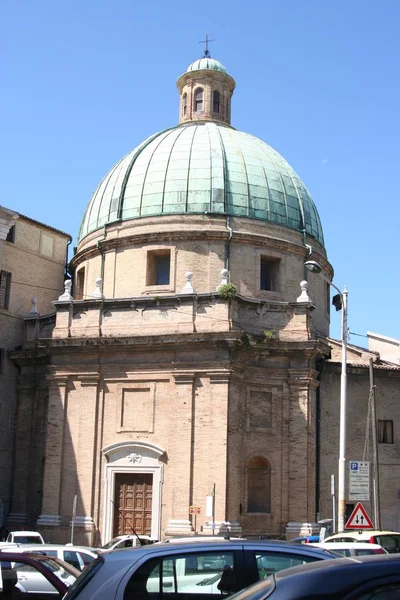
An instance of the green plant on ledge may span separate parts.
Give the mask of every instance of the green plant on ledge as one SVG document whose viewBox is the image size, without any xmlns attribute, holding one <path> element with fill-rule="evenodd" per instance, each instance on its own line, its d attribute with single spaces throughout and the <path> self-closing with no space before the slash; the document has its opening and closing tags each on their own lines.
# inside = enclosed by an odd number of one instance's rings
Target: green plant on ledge
<svg viewBox="0 0 400 600">
<path fill-rule="evenodd" d="M 264 330 L 264 338 L 267 340 L 271 340 L 276 339 L 276 335 L 277 335 L 275 331 L 269 330 Z"/>
<path fill-rule="evenodd" d="M 218 292 L 219 296 L 225 300 L 228 300 L 234 298 L 237 292 L 237 290 L 236 286 L 230 283 L 226 284 L 224 284 L 219 287 Z"/>
</svg>

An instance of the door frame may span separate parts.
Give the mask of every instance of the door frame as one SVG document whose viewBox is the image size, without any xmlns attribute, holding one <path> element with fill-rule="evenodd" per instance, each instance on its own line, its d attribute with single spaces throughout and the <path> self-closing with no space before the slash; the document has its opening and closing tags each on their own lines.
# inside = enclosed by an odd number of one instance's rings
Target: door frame
<svg viewBox="0 0 400 600">
<path fill-rule="evenodd" d="M 102 452 L 106 461 L 104 486 L 103 523 L 103 544 L 112 539 L 114 515 L 115 508 L 113 504 L 115 492 L 115 485 L 116 475 L 121 473 L 136 474 L 151 474 L 153 475 L 151 536 L 159 541 L 161 534 L 161 508 L 164 463 L 159 460 L 166 454 L 164 450 L 156 445 L 145 442 L 122 442 L 104 448 Z"/>
</svg>

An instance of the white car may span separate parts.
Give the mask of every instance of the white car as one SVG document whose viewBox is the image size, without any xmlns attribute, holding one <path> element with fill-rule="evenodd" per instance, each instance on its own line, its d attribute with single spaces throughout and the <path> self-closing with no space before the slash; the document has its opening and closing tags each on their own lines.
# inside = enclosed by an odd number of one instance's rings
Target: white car
<svg viewBox="0 0 400 600">
<path fill-rule="evenodd" d="M 40 533 L 35 531 L 26 531 L 23 530 L 19 531 L 13 531 L 9 533 L 5 541 L 11 543 L 28 544 L 45 544 L 44 540 Z"/>
<path fill-rule="evenodd" d="M 355 530 L 353 531 L 346 531 L 335 534 L 324 539 L 324 543 L 339 542 L 363 542 L 380 545 L 389 553 L 400 553 L 400 532 L 387 530 Z"/>
<path fill-rule="evenodd" d="M 309 546 L 313 546 L 325 549 L 347 557 L 350 556 L 360 556 L 372 554 L 384 554 L 389 553 L 378 544 L 359 542 L 331 542 L 310 543 Z"/>
<path fill-rule="evenodd" d="M 82 546 L 46 544 L 34 544 L 32 545 L 20 545 L 15 547 L 13 546 L 11 550 L 5 547 L 0 548 L 0 551 L 24 553 L 37 554 L 56 557 L 68 563 L 80 571 L 82 571 L 92 562 L 98 557 L 95 549 Z"/>
<path fill-rule="evenodd" d="M 109 551 L 117 549 L 128 548 L 145 545 L 152 544 L 158 540 L 153 540 L 150 536 L 142 535 L 125 534 L 127 535 L 119 535 L 112 539 L 102 547 L 98 549 L 100 551 L 109 550 Z"/>
</svg>

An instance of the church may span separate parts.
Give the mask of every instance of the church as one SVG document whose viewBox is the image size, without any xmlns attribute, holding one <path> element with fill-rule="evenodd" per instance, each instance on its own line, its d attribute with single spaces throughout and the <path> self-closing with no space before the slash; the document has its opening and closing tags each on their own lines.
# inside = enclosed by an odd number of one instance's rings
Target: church
<svg viewBox="0 0 400 600">
<path fill-rule="evenodd" d="M 29 316 L 24 345 L 12 351 L 12 358 L 20 367 L 15 452 L 19 477 L 14 479 L 8 526 L 35 526 L 47 541 L 68 542 L 75 498 L 75 542 L 98 546 L 121 533 L 138 532 L 160 540 L 169 535 L 191 535 L 197 532 L 227 532 L 233 535 L 289 537 L 316 530 L 318 518 L 331 516 L 330 476 L 337 471 L 339 415 L 339 351 L 329 338 L 331 265 L 328 258 L 318 211 L 304 183 L 283 157 L 263 141 L 232 126 L 231 101 L 236 83 L 224 66 L 206 51 L 204 57 L 191 63 L 177 81 L 179 96 L 179 124 L 150 136 L 119 161 L 103 178 L 85 209 L 64 290 L 54 302 L 54 315 Z M 399 398 L 400 367 L 356 347 L 350 349 L 349 396 L 357 403 L 358 434 L 351 438 L 352 459 L 359 458 L 369 393 L 367 367 L 370 354 L 385 376 L 390 372 L 390 388 L 378 419 L 391 420 Z M 393 466 L 400 465 L 400 452 L 393 442 L 387 453 L 387 491 L 397 495 Z M 35 417 L 31 382 L 33 369 L 36 377 L 35 404 L 45 416 L 45 428 Z M 386 506 L 387 526 L 394 526 L 396 499 Z M 309 273 L 303 264 L 310 259 L 319 263 L 322 274 Z M 35 447 L 25 441 L 28 428 Z"/>
</svg>

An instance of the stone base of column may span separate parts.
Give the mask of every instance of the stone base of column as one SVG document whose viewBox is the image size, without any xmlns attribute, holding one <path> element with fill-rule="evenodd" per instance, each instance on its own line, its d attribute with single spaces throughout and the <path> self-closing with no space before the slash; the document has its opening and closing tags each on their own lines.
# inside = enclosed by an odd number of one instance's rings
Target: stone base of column
<svg viewBox="0 0 400 600">
<path fill-rule="evenodd" d="M 86 530 L 90 531 L 95 528 L 94 527 L 94 521 L 92 517 L 84 516 L 76 516 L 74 527 L 78 527 L 83 528 Z M 71 528 L 72 526 L 72 519 L 69 524 Z"/>
<path fill-rule="evenodd" d="M 317 522 L 288 522 L 286 529 L 286 538 L 289 540 L 295 537 L 299 537 L 313 535 L 318 535 L 319 529 Z"/>
<path fill-rule="evenodd" d="M 239 521 L 224 521 L 226 522 L 221 522 L 219 528 L 219 533 L 220 535 L 225 534 L 230 536 L 239 537 L 242 535 L 242 528 Z"/>
<path fill-rule="evenodd" d="M 27 524 L 28 522 L 28 517 L 26 513 L 22 513 L 10 512 L 7 517 L 6 522 L 7 527 L 23 526 Z"/>
<path fill-rule="evenodd" d="M 214 529 L 211 521 L 207 521 L 203 527 L 203 533 L 209 535 L 213 535 L 214 530 L 214 535 L 223 536 L 236 537 L 240 537 L 242 534 L 242 527 L 238 521 L 214 521 Z"/>
<path fill-rule="evenodd" d="M 54 515 L 42 514 L 37 521 L 37 525 L 40 526 L 59 527 L 61 524 L 61 517 L 58 515 Z"/>
<path fill-rule="evenodd" d="M 188 536 L 194 534 L 194 530 L 190 521 L 185 519 L 180 520 L 170 519 L 165 533 L 166 536 L 184 535 Z"/>
</svg>

